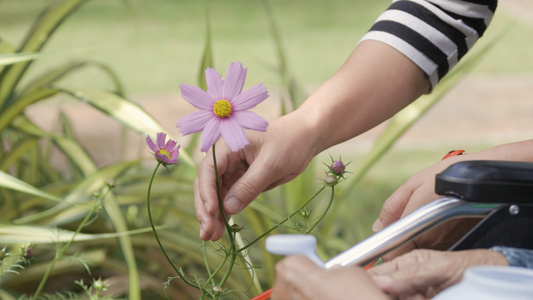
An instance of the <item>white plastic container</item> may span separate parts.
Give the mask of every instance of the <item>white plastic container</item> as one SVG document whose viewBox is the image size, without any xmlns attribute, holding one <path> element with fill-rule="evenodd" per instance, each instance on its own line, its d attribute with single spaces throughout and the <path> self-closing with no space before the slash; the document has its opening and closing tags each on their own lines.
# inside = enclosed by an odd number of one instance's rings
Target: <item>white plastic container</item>
<svg viewBox="0 0 533 300">
<path fill-rule="evenodd" d="M 299 254 L 307 256 L 311 260 L 321 268 L 325 268 L 324 263 L 318 256 L 316 253 L 317 242 L 315 237 L 311 235 L 295 234 L 282 234 L 278 235 L 274 235 L 267 237 L 265 243 L 267 251 L 273 254 L 284 255 L 292 255 Z"/>
<path fill-rule="evenodd" d="M 433 298 L 435 300 L 458 300 L 462 299 L 475 300 L 505 300 L 509 299 L 516 300 L 533 300 L 533 270 L 529 269 L 515 267 L 495 266 L 478 266 L 467 269 L 461 282 L 443 291 Z"/>
</svg>

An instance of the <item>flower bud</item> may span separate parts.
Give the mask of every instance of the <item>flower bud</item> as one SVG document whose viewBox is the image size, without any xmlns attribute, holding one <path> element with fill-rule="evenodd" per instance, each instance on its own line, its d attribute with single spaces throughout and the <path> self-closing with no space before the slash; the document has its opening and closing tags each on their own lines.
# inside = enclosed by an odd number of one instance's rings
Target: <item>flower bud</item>
<svg viewBox="0 0 533 300">
<path fill-rule="evenodd" d="M 242 229 L 242 227 L 236 224 L 234 224 L 230 226 L 232 232 L 240 232 Z"/>
<path fill-rule="evenodd" d="M 111 178 L 108 178 L 106 181 L 107 186 L 110 188 L 114 188 L 116 185 L 116 183 L 115 179 Z"/>
<path fill-rule="evenodd" d="M 309 218 L 311 213 L 312 209 L 310 209 L 306 207 L 300 211 L 301 216 L 306 219 Z"/>
<path fill-rule="evenodd" d="M 215 296 L 221 295 L 224 292 L 222 287 L 218 286 L 214 286 L 212 289 L 213 292 Z"/>
<path fill-rule="evenodd" d="M 105 291 L 107 288 L 106 284 L 100 277 L 98 280 L 94 280 L 93 278 L 93 287 L 98 291 Z"/>
<path fill-rule="evenodd" d="M 345 166 L 342 161 L 338 160 L 331 162 L 331 170 L 334 174 L 338 175 L 342 175 L 343 174 L 345 170 Z"/>
<path fill-rule="evenodd" d="M 24 255 L 23 253 L 24 258 L 29 259 L 31 259 L 33 257 L 34 253 L 32 248 L 30 247 L 26 247 L 24 250 Z"/>
<path fill-rule="evenodd" d="M 338 178 L 334 176 L 328 175 L 330 176 L 327 176 L 325 181 L 328 186 L 333 186 L 338 182 Z"/>
</svg>

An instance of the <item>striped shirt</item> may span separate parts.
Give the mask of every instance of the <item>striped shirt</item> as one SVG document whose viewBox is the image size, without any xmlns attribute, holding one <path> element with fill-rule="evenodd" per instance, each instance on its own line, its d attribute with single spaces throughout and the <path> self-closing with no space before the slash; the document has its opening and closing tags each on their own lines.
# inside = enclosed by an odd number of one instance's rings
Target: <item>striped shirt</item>
<svg viewBox="0 0 533 300">
<path fill-rule="evenodd" d="M 472 47 L 477 40 L 482 36 L 493 17 L 497 4 L 497 0 L 393 0 L 392 5 L 379 17 L 366 35 L 361 40 L 375 40 L 383 42 L 393 47 L 405 55 L 421 68 L 427 75 L 433 88 L 457 63 Z"/>
</svg>

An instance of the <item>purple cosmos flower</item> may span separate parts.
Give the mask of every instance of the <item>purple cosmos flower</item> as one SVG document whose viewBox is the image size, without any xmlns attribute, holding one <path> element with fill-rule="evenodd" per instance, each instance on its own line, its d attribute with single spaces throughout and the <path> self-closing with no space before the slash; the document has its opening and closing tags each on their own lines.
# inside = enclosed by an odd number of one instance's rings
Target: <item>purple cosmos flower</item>
<svg viewBox="0 0 533 300">
<path fill-rule="evenodd" d="M 180 147 L 175 140 L 170 139 L 165 143 L 166 138 L 166 134 L 162 132 L 158 132 L 156 138 L 156 142 L 154 143 L 151 138 L 147 135 L 146 140 L 147 144 L 154 153 L 155 158 L 156 157 L 157 161 L 166 165 L 174 164 L 178 162 L 178 158 L 179 152 Z"/>
<path fill-rule="evenodd" d="M 229 66 L 224 80 L 213 68 L 207 68 L 206 72 L 207 92 L 195 86 L 181 84 L 180 88 L 184 99 L 200 110 L 184 117 L 176 125 L 183 135 L 204 131 L 201 137 L 201 151 L 206 153 L 222 134 L 231 151 L 237 151 L 249 143 L 243 129 L 250 129 L 260 131 L 265 131 L 269 123 L 257 114 L 247 110 L 254 107 L 269 96 L 266 88 L 260 83 L 242 92 L 246 75 L 246 70 L 240 62 L 232 62 Z"/>
</svg>

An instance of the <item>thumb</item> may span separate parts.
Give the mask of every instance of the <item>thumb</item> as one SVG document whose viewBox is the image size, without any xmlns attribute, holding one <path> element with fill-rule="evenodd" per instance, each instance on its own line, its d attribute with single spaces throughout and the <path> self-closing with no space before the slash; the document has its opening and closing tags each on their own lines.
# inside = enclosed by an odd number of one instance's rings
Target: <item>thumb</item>
<svg viewBox="0 0 533 300">
<path fill-rule="evenodd" d="M 249 204 L 258 197 L 260 193 L 267 189 L 267 187 L 276 180 L 278 172 L 275 171 L 276 168 L 266 167 L 257 160 L 251 164 L 249 168 L 232 186 L 226 195 L 224 202 L 224 210 L 228 213 L 233 215 L 238 213 L 244 209 Z"/>
<path fill-rule="evenodd" d="M 412 194 L 411 190 L 406 187 L 406 185 L 403 185 L 394 192 L 384 203 L 378 218 L 373 225 L 371 229 L 375 232 L 378 232 L 387 226 L 401 218 L 407 204 Z"/>
</svg>

